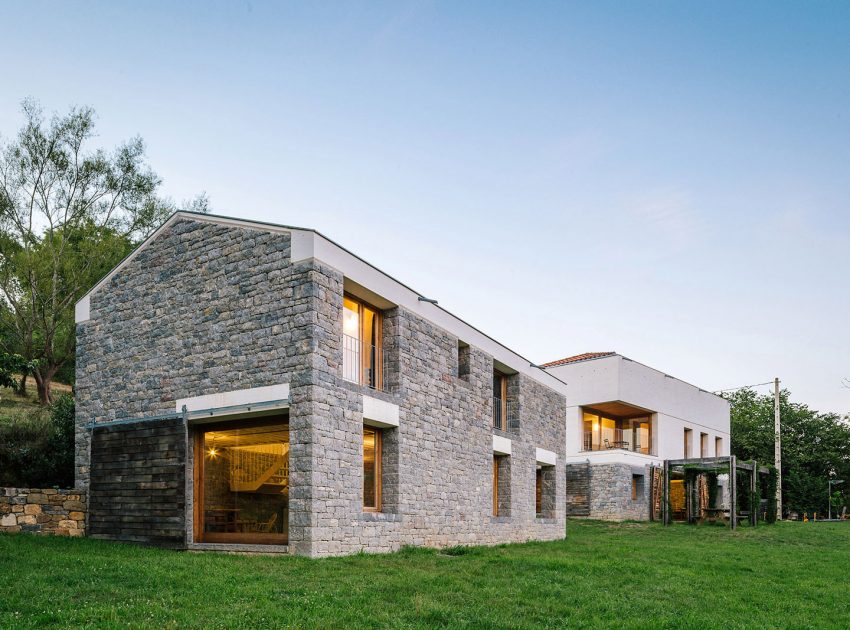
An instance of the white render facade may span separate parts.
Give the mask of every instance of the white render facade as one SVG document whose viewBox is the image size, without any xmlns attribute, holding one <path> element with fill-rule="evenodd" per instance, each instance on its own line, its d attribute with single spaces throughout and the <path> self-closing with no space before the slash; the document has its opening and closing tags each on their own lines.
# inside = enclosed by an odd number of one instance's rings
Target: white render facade
<svg viewBox="0 0 850 630">
<path fill-rule="evenodd" d="M 610 519 L 649 519 L 650 483 L 651 468 L 661 467 L 665 459 L 712 457 L 730 455 L 730 405 L 721 397 L 616 353 L 611 352 L 583 355 L 544 366 L 551 374 L 568 383 L 566 419 L 566 462 L 568 466 L 586 467 L 590 476 L 588 497 L 580 493 L 579 501 L 588 508 L 582 515 Z M 568 486 L 568 514 L 570 509 L 571 494 Z"/>
</svg>

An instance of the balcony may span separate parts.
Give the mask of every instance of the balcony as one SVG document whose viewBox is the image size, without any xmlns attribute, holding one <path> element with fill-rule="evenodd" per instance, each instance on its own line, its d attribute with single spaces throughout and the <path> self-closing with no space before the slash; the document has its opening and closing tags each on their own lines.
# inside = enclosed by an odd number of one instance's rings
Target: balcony
<svg viewBox="0 0 850 630">
<path fill-rule="evenodd" d="M 385 367 L 387 363 L 386 351 L 380 347 L 364 341 L 352 336 L 343 334 L 343 379 L 350 382 L 366 386 L 379 391 L 386 391 L 385 382 Z"/>
<path fill-rule="evenodd" d="M 588 429 L 583 432 L 582 452 L 614 450 L 621 450 L 649 455 L 653 455 L 650 443 L 641 444 L 641 437 L 642 431 L 633 429 L 612 428 L 604 430 L 601 434 Z M 643 441 L 648 442 L 648 435 Z"/>
<path fill-rule="evenodd" d="M 517 401 L 505 398 L 493 397 L 493 427 L 498 430 L 506 431 L 517 426 L 518 414 L 518 408 Z"/>
</svg>

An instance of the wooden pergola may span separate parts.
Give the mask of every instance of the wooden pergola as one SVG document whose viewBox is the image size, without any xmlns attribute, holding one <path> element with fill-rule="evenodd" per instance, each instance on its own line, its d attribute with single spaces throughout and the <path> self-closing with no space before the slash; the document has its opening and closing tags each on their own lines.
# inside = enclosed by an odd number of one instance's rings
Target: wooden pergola
<svg viewBox="0 0 850 630">
<path fill-rule="evenodd" d="M 663 468 L 662 520 L 665 526 L 674 523 L 670 497 L 670 485 L 673 475 L 681 474 L 684 482 L 685 500 L 685 519 L 689 524 L 701 521 L 710 514 L 723 516 L 728 511 L 730 528 L 735 530 L 740 520 L 747 520 L 753 526 L 758 525 L 761 498 L 759 478 L 763 476 L 772 481 L 775 469 L 771 466 L 760 465 L 755 461 L 740 461 L 734 456 L 721 457 L 665 460 Z M 718 474 L 728 474 L 729 494 L 729 509 L 708 505 L 703 508 L 700 498 L 700 476 L 715 475 L 714 484 Z M 747 474 L 750 504 L 746 510 L 739 510 L 738 499 L 738 474 Z M 768 522 L 774 522 L 776 508 L 774 503 L 771 511 L 770 493 L 768 494 L 766 516 Z"/>
</svg>

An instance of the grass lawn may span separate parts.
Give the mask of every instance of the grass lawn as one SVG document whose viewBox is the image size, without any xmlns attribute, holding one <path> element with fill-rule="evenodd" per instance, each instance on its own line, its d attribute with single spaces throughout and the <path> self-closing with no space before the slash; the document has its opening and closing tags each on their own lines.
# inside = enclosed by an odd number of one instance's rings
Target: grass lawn
<svg viewBox="0 0 850 630">
<path fill-rule="evenodd" d="M 611 524 L 570 521 L 567 541 L 446 550 L 407 549 L 397 554 L 312 560 L 294 557 L 245 556 L 175 552 L 93 540 L 0 535 L 0 626 L 12 628 L 54 626 L 211 627 L 461 627 L 486 628 L 577 627 L 703 628 L 756 627 L 848 627 L 850 623 L 850 523 L 786 523 L 732 532 L 716 526 L 663 528 L 654 524 Z"/>
</svg>

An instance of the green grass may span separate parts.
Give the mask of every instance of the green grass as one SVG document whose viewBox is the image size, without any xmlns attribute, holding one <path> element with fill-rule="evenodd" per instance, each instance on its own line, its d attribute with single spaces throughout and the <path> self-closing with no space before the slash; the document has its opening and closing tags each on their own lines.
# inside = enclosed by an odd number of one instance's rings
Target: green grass
<svg viewBox="0 0 850 630">
<path fill-rule="evenodd" d="M 659 628 L 847 627 L 850 616 L 850 523 L 786 523 L 732 532 L 715 526 L 663 528 L 654 524 L 611 524 L 571 521 L 566 541 L 481 548 L 451 548 L 451 553 L 413 548 L 395 554 L 311 560 L 306 558 L 184 553 L 90 540 L 0 534 L 0 625 L 11 628 L 55 626 L 140 627 L 454 627 L 467 628 L 596 627 Z"/>
<path fill-rule="evenodd" d="M 26 397 L 21 397 L 12 389 L 0 387 L 0 423 L 11 423 L 46 420 L 49 415 L 49 411 L 38 403 L 35 394 L 35 385 L 31 383 Z"/>
</svg>

